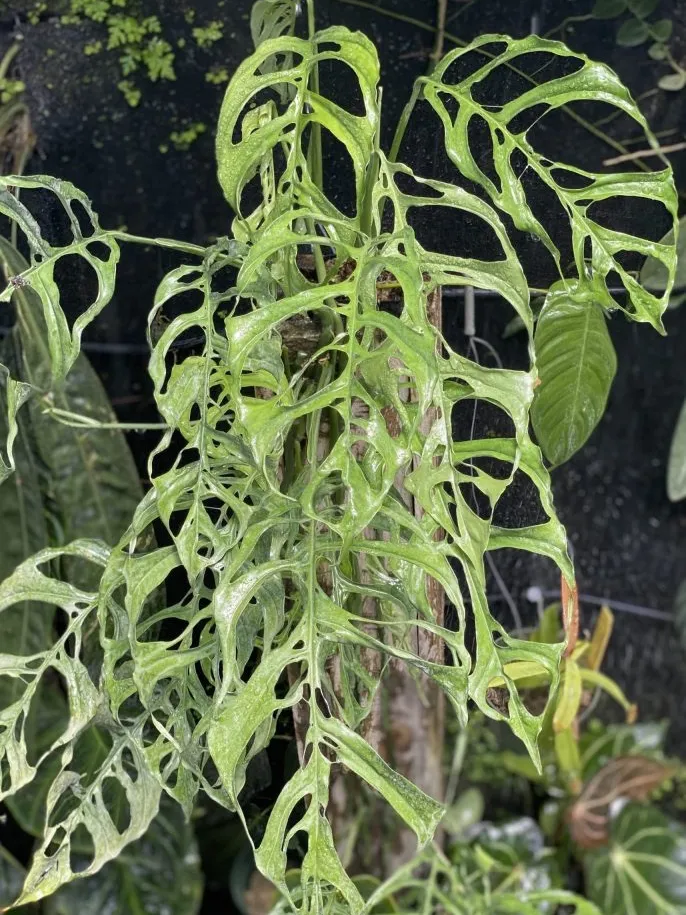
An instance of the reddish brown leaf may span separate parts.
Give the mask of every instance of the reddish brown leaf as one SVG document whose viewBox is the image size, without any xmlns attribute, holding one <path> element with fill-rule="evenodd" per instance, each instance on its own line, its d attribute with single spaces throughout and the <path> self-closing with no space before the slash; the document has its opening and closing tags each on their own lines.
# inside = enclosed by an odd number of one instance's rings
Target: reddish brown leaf
<svg viewBox="0 0 686 915">
<path fill-rule="evenodd" d="M 571 588 L 563 574 L 561 577 L 561 598 L 564 630 L 567 638 L 567 645 L 564 656 L 567 657 L 571 655 L 577 643 L 579 628 L 579 612 L 578 589 L 576 584 Z"/>
<path fill-rule="evenodd" d="M 570 834 L 575 843 L 585 850 L 607 844 L 610 809 L 613 802 L 618 799 L 644 800 L 666 779 L 673 775 L 676 770 L 674 766 L 664 762 L 640 756 L 627 756 L 613 759 L 598 771 L 586 784 L 576 800 L 567 811 L 567 818 Z"/>
</svg>

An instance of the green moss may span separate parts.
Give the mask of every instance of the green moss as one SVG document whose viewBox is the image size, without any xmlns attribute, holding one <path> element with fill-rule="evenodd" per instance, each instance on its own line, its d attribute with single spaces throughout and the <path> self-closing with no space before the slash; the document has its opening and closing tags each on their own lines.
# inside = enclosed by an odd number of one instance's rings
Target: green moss
<svg viewBox="0 0 686 915">
<path fill-rule="evenodd" d="M 47 3 L 43 2 L 37 2 L 32 9 L 29 10 L 27 14 L 27 18 L 30 24 L 35 25 L 39 23 L 41 15 L 47 11 Z"/>
<path fill-rule="evenodd" d="M 218 85 L 227 82 L 229 79 L 229 73 L 226 67 L 214 67 L 206 73 L 205 78 L 207 82 Z"/>
<path fill-rule="evenodd" d="M 7 77 L 0 77 L 0 103 L 4 104 L 10 101 L 25 90 L 25 85 L 21 80 L 17 80 Z"/>
<path fill-rule="evenodd" d="M 122 80 L 117 84 L 119 89 L 124 96 L 128 104 L 132 107 L 136 107 L 140 102 L 142 95 L 141 91 L 129 80 Z"/>
<path fill-rule="evenodd" d="M 202 134 L 207 130 L 207 126 L 203 123 L 199 122 L 194 122 L 181 131 L 175 131 L 170 134 L 170 140 L 176 149 L 182 151 L 188 150 L 190 147 L 198 138 Z"/>
<path fill-rule="evenodd" d="M 215 20 L 204 27 L 197 27 L 192 30 L 193 37 L 200 48 L 207 48 L 222 38 L 223 32 L 223 25 L 221 21 Z"/>
<path fill-rule="evenodd" d="M 105 46 L 108 51 L 118 52 L 120 70 L 123 78 L 117 85 L 131 106 L 139 105 L 142 90 L 129 77 L 139 71 L 145 74 L 150 81 L 175 80 L 174 61 L 174 52 L 171 45 L 161 36 L 162 28 L 158 16 L 139 17 L 131 13 L 128 0 L 71 0 L 69 13 L 61 19 L 64 23 L 77 24 L 86 20 L 105 25 L 107 31 L 106 42 L 98 40 L 85 45 L 84 52 L 90 55 L 98 53 Z"/>
</svg>

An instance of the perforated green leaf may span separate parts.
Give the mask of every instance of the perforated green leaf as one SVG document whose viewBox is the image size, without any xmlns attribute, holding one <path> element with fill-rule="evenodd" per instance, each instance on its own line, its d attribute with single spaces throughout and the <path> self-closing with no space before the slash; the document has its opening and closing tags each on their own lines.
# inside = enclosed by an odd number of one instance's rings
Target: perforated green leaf
<svg viewBox="0 0 686 915">
<path fill-rule="evenodd" d="M 532 409 L 532 419 L 536 436 L 545 456 L 555 466 L 565 462 L 583 446 L 603 415 L 616 370 L 617 359 L 602 311 L 587 294 L 577 292 L 561 284 L 551 289 L 536 325 L 535 343 L 540 382 Z"/>
<path fill-rule="evenodd" d="M 31 447 L 42 466 L 44 488 L 48 488 L 53 510 L 58 514 L 62 543 L 78 539 L 100 538 L 113 546 L 127 527 L 143 493 L 138 473 L 123 433 L 115 428 L 76 428 L 54 420 L 46 411 L 46 401 L 33 403 L 30 412 Z M 9 341 L 14 350 L 15 376 L 38 392 L 49 394 L 49 404 L 70 414 L 82 415 L 107 426 L 115 424 L 117 420 L 103 385 L 86 356 L 79 352 L 65 380 L 53 387 L 47 329 L 41 313 L 40 298 L 30 287 L 19 286 L 14 292 L 12 302 L 16 310 L 17 323 Z M 4 239 L 0 237 L 0 263 L 7 277 L 22 274 L 29 270 L 29 263 Z M 41 495 L 38 479 L 32 479 L 30 492 L 34 500 Z M 78 582 L 87 589 L 97 584 L 98 577 L 88 582 Z M 23 559 L 34 550 L 27 550 Z"/>
<path fill-rule="evenodd" d="M 669 167 L 652 173 L 634 172 L 593 173 L 561 162 L 552 162 L 535 148 L 528 139 L 529 126 L 560 107 L 590 100 L 601 101 L 626 114 L 645 132 L 648 142 L 655 144 L 642 114 L 617 75 L 606 66 L 574 53 L 561 44 L 532 37 L 513 41 L 491 34 L 447 55 L 429 76 L 419 81 L 424 97 L 440 117 L 445 132 L 446 152 L 464 177 L 479 184 L 498 207 L 506 211 L 519 229 L 539 238 L 560 270 L 560 251 L 529 202 L 523 175 L 530 169 L 560 203 L 569 219 L 570 239 L 576 270 L 573 284 L 577 292 L 609 311 L 621 307 L 635 320 L 649 322 L 659 330 L 674 276 L 675 262 L 673 246 L 603 225 L 601 202 L 633 197 L 662 203 L 673 226 L 676 222 L 676 201 Z M 577 64 L 577 69 L 562 76 L 540 74 L 542 82 L 518 95 L 513 92 L 503 104 L 485 105 L 478 101 L 478 88 L 498 69 L 513 66 L 535 51 Z M 618 257 L 628 251 L 663 263 L 668 277 L 664 293 L 657 296 L 643 288 Z M 485 128 L 491 137 L 492 151 L 488 168 L 480 165 L 469 133 L 477 124 Z M 483 64 L 457 84 L 451 78 L 457 61 L 480 50 L 490 53 Z M 610 274 L 617 275 L 629 298 L 620 307 L 608 290 Z"/>
<path fill-rule="evenodd" d="M 202 902 L 203 880 L 199 857 L 191 825 L 184 818 L 181 809 L 169 801 L 153 821 L 143 837 L 126 848 L 116 860 L 106 865 L 96 874 L 83 881 L 76 881 L 64 887 L 46 902 L 46 915 L 101 915 L 105 913 L 138 913 L 148 915 L 196 915 Z"/>
<path fill-rule="evenodd" d="M 553 107 L 600 95 L 643 125 L 641 116 L 613 73 L 551 42 L 488 37 L 474 44 L 477 54 L 499 43 L 498 54 L 457 86 L 447 82 L 456 53 L 418 86 L 443 122 L 447 149 L 463 178 L 480 186 L 486 195 L 418 175 L 379 147 L 378 62 L 372 43 L 359 34 L 333 27 L 306 40 L 283 34 L 285 6 L 260 7 L 259 48 L 235 75 L 223 104 L 218 133 L 218 164 L 223 191 L 236 213 L 233 237 L 194 254 L 161 281 L 150 316 L 151 374 L 157 406 L 167 429 L 148 461 L 152 484 L 117 546 L 107 556 L 98 594 L 80 598 L 88 616 L 95 602 L 103 660 L 96 719 L 108 742 L 107 759 L 75 776 L 69 768 L 79 746 L 67 741 L 47 801 L 48 827 L 24 894 L 29 900 L 73 877 L 68 858 L 85 827 L 96 847 L 90 874 L 144 831 L 165 791 L 190 812 L 200 791 L 238 812 L 250 762 L 270 743 L 281 715 L 297 712 L 302 727 L 302 764 L 275 800 L 254 850 L 258 865 L 302 913 L 362 913 L 366 904 L 339 857 L 328 814 L 332 770 L 346 770 L 360 781 L 360 795 L 378 793 L 426 846 L 443 811 L 439 804 L 403 779 L 365 738 L 365 724 L 390 658 L 441 685 L 463 725 L 470 699 L 489 717 L 507 721 L 537 766 L 546 709 L 528 709 L 509 670 L 535 662 L 556 694 L 563 645 L 515 639 L 493 615 L 486 596 L 485 554 L 500 548 L 527 550 L 554 562 L 571 588 L 574 576 L 540 452 L 528 432 L 537 373 L 528 282 L 507 229 L 511 222 L 541 239 L 559 269 L 561 255 L 530 206 L 512 155 L 517 151 L 560 200 L 569 215 L 575 266 L 566 283 L 585 298 L 611 309 L 607 278 L 616 270 L 627 289 L 630 314 L 657 326 L 669 293 L 646 294 L 616 257 L 623 250 L 658 259 L 673 274 L 674 247 L 635 237 L 596 222 L 593 204 L 630 194 L 661 202 L 672 216 L 676 207 L 671 173 L 594 175 L 549 162 L 511 129 L 514 117 L 544 102 Z M 531 365 L 521 371 L 485 367 L 453 350 L 429 317 L 441 286 L 471 285 L 498 293 L 510 306 L 530 336 Z M 481 78 L 534 50 L 578 62 L 578 69 L 493 108 L 479 105 L 472 90 Z M 493 246 L 477 259 L 426 248 L 411 227 L 418 207 L 439 207 L 492 230 Z M 356 181 L 349 216 L 326 196 L 318 153 L 331 133 L 343 147 Z M 47 285 L 33 283 L 42 261 L 24 274 L 42 300 L 59 379 L 73 362 L 79 334 L 70 332 Z M 345 64 L 359 85 L 363 111 L 326 97 L 318 78 L 318 65 Z M 521 476 L 533 484 L 541 523 L 507 528 L 502 502 Z M 480 441 L 455 437 L 461 412 L 477 403 L 501 413 L 504 432 Z M 496 182 L 478 167 L 468 131 L 472 116 L 483 120 L 494 138 Z M 440 625 L 428 595 L 437 582 L 457 611 L 455 631 Z M 289 886 L 285 869 L 296 856 L 300 861 L 300 887 Z M 445 648 L 428 659 L 418 646 L 428 634 Z M 120 784 L 112 813 L 100 814 L 111 782 Z M 15 216 L 38 247 L 39 233 L 21 208 Z M 523 901 L 503 891 L 497 903 L 509 912 Z M 167 583 L 170 598 L 161 610 L 152 598 Z M 200 337 L 201 343 L 183 358 L 178 344 Z M 129 826 L 116 826 L 126 802 L 132 812 Z M 491 704 L 492 684 L 504 690 L 504 702 Z M 585 186 L 557 183 L 559 169 Z M 157 546 L 152 530 L 165 528 L 165 546 Z M 40 580 L 29 582 L 31 599 L 40 599 Z M 582 904 L 559 892 L 554 902 Z M 525 899 L 532 913 L 544 898 Z M 66 251 L 89 245 L 79 238 Z"/>
</svg>

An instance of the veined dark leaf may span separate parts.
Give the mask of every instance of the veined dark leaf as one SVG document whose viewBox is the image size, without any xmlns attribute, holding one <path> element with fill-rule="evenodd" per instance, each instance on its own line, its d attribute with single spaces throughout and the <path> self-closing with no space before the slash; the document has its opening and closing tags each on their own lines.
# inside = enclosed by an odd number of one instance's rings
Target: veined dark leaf
<svg viewBox="0 0 686 915">
<path fill-rule="evenodd" d="M 635 18 L 631 18 L 623 23 L 618 30 L 616 40 L 618 45 L 625 47 L 635 47 L 641 45 L 649 38 L 651 33 L 649 23 L 641 19 Z"/>
<path fill-rule="evenodd" d="M 592 14 L 595 18 L 602 19 L 612 19 L 621 15 L 627 8 L 627 4 L 628 0 L 596 0 L 595 4 L 592 10 Z"/>
<path fill-rule="evenodd" d="M 537 438 L 544 454 L 554 466 L 563 463 L 582 447 L 603 415 L 616 370 L 617 360 L 603 312 L 586 293 L 576 293 L 563 285 L 551 289 L 536 326 L 535 343 L 540 382 L 532 407 L 532 419 Z"/>
<path fill-rule="evenodd" d="M 169 800 L 155 818 L 142 838 L 125 848 L 119 856 L 85 881 L 75 881 L 62 888 L 45 902 L 46 915 L 101 915 L 105 913 L 139 913 L 147 915 L 197 915 L 202 900 L 203 880 L 199 857 L 191 825 L 186 821 L 180 808 Z"/>
<path fill-rule="evenodd" d="M 668 778 L 676 772 L 674 766 L 651 758 L 635 755 L 616 758 L 610 761 L 589 780 L 568 811 L 567 816 L 571 838 L 582 848 L 587 849 L 606 845 L 609 839 L 608 828 L 613 804 L 620 799 L 644 800 Z"/>
<path fill-rule="evenodd" d="M 610 844 L 607 848 L 587 855 L 585 869 L 589 896 L 601 909 L 604 915 L 627 915 L 627 913 L 662 912 L 678 915 L 686 911 L 686 833 L 681 825 L 671 820 L 654 807 L 628 804 L 611 824 Z"/>
</svg>

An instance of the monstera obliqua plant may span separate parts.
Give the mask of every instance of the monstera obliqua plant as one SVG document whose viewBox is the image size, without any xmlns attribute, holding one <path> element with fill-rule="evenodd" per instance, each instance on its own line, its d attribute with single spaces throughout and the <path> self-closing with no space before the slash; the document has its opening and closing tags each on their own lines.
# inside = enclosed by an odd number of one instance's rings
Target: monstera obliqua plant
<svg viewBox="0 0 686 915">
<path fill-rule="evenodd" d="M 299 4 L 286 0 L 259 0 L 252 16 L 257 49 L 238 69 L 228 87 L 217 130 L 219 181 L 235 215 L 230 235 L 205 248 L 103 229 L 86 196 L 67 182 L 41 176 L 1 179 L 0 209 L 24 238 L 31 265 L 0 294 L 5 303 L 20 289 L 45 323 L 52 374 L 40 383 L 2 369 L 8 428 L 3 474 L 12 474 L 21 410 L 31 400 L 58 421 L 89 423 L 56 407 L 56 395 L 79 355 L 81 334 L 113 298 L 121 244 L 143 242 L 178 250 L 181 262 L 160 283 L 150 314 L 150 374 L 165 430 L 149 458 L 150 487 L 116 548 L 85 540 L 34 554 L 0 585 L 0 798 L 19 792 L 48 769 L 43 833 L 18 900 L 20 905 L 46 897 L 66 882 L 92 874 L 144 833 L 168 794 L 190 815 L 199 794 L 241 813 L 240 795 L 251 760 L 272 740 L 279 717 L 297 711 L 301 731 L 300 767 L 280 793 L 255 844 L 256 864 L 300 912 L 364 912 L 367 905 L 339 858 L 329 810 L 332 775 L 341 769 L 378 793 L 426 846 L 441 819 L 443 807 L 392 768 L 365 733 L 365 721 L 391 660 L 438 684 L 463 723 L 471 702 L 493 719 L 506 719 L 537 765 L 545 710 L 527 708 L 509 671 L 513 662 L 529 662 L 547 675 L 550 698 L 558 690 L 560 661 L 572 637 L 572 599 L 567 600 L 568 641 L 554 645 L 515 638 L 493 617 L 486 598 L 484 562 L 487 551 L 508 548 L 536 553 L 559 566 L 567 596 L 575 587 L 564 531 L 553 510 L 548 472 L 529 432 L 529 410 L 538 380 L 528 282 L 512 241 L 527 232 L 550 254 L 557 276 L 544 307 L 552 313 L 564 301 L 595 316 L 621 307 L 631 319 L 660 328 L 672 281 L 659 297 L 640 287 L 624 256 L 655 259 L 673 276 L 674 249 L 602 221 L 614 199 L 645 199 L 675 220 L 676 197 L 669 167 L 652 172 L 596 174 L 546 158 L 529 139 L 532 123 L 573 102 L 604 101 L 647 130 L 643 117 L 614 73 L 556 42 L 489 35 L 449 55 L 417 83 L 389 153 L 380 143 L 379 61 L 367 37 L 339 26 L 316 32 L 312 2 L 300 30 Z M 531 339 L 527 370 L 486 368 L 453 350 L 430 317 L 429 304 L 443 286 L 467 286 L 493 291 L 519 315 Z M 479 258 L 423 248 L 411 227 L 413 213 L 426 205 L 489 228 L 493 243 Z M 456 178 L 454 184 L 415 173 L 401 158 L 404 135 L 421 102 L 421 117 L 434 119 Z M 546 519 L 524 528 L 496 525 L 494 511 L 516 476 L 529 478 Z M 97 293 L 70 325 L 61 305 L 60 277 L 64 259 L 82 259 L 97 278 Z M 511 434 L 472 441 L 452 435 L 457 409 L 485 401 L 509 417 Z M 322 166 L 329 142 L 344 148 L 354 172 L 354 200 L 340 209 L 326 192 Z M 525 175 L 531 172 L 564 212 L 566 255 L 530 206 Z M 482 86 L 495 75 L 520 73 L 532 54 L 550 64 L 529 80 L 495 104 L 483 102 Z M 323 94 L 320 73 L 334 60 L 359 87 L 360 108 Z M 44 193 L 61 206 L 70 237 L 50 241 L 30 205 Z M 35 708 L 48 690 L 67 699 L 48 730 L 37 728 Z M 456 629 L 445 627 L 428 594 L 439 586 L 456 609 Z M 310 343 L 286 347 L 295 319 L 308 327 Z M 182 359 L 179 343 L 200 336 L 203 342 Z M 620 306 L 609 292 L 610 280 L 627 290 Z M 301 868 L 297 892 L 285 872 L 294 863 Z M 76 572 L 68 581 L 56 576 L 57 561 Z M 386 307 L 382 290 L 393 289 L 398 307 Z M 430 656 L 422 647 L 427 640 L 442 646 Z M 85 752 L 95 732 L 101 752 Z"/>
</svg>

